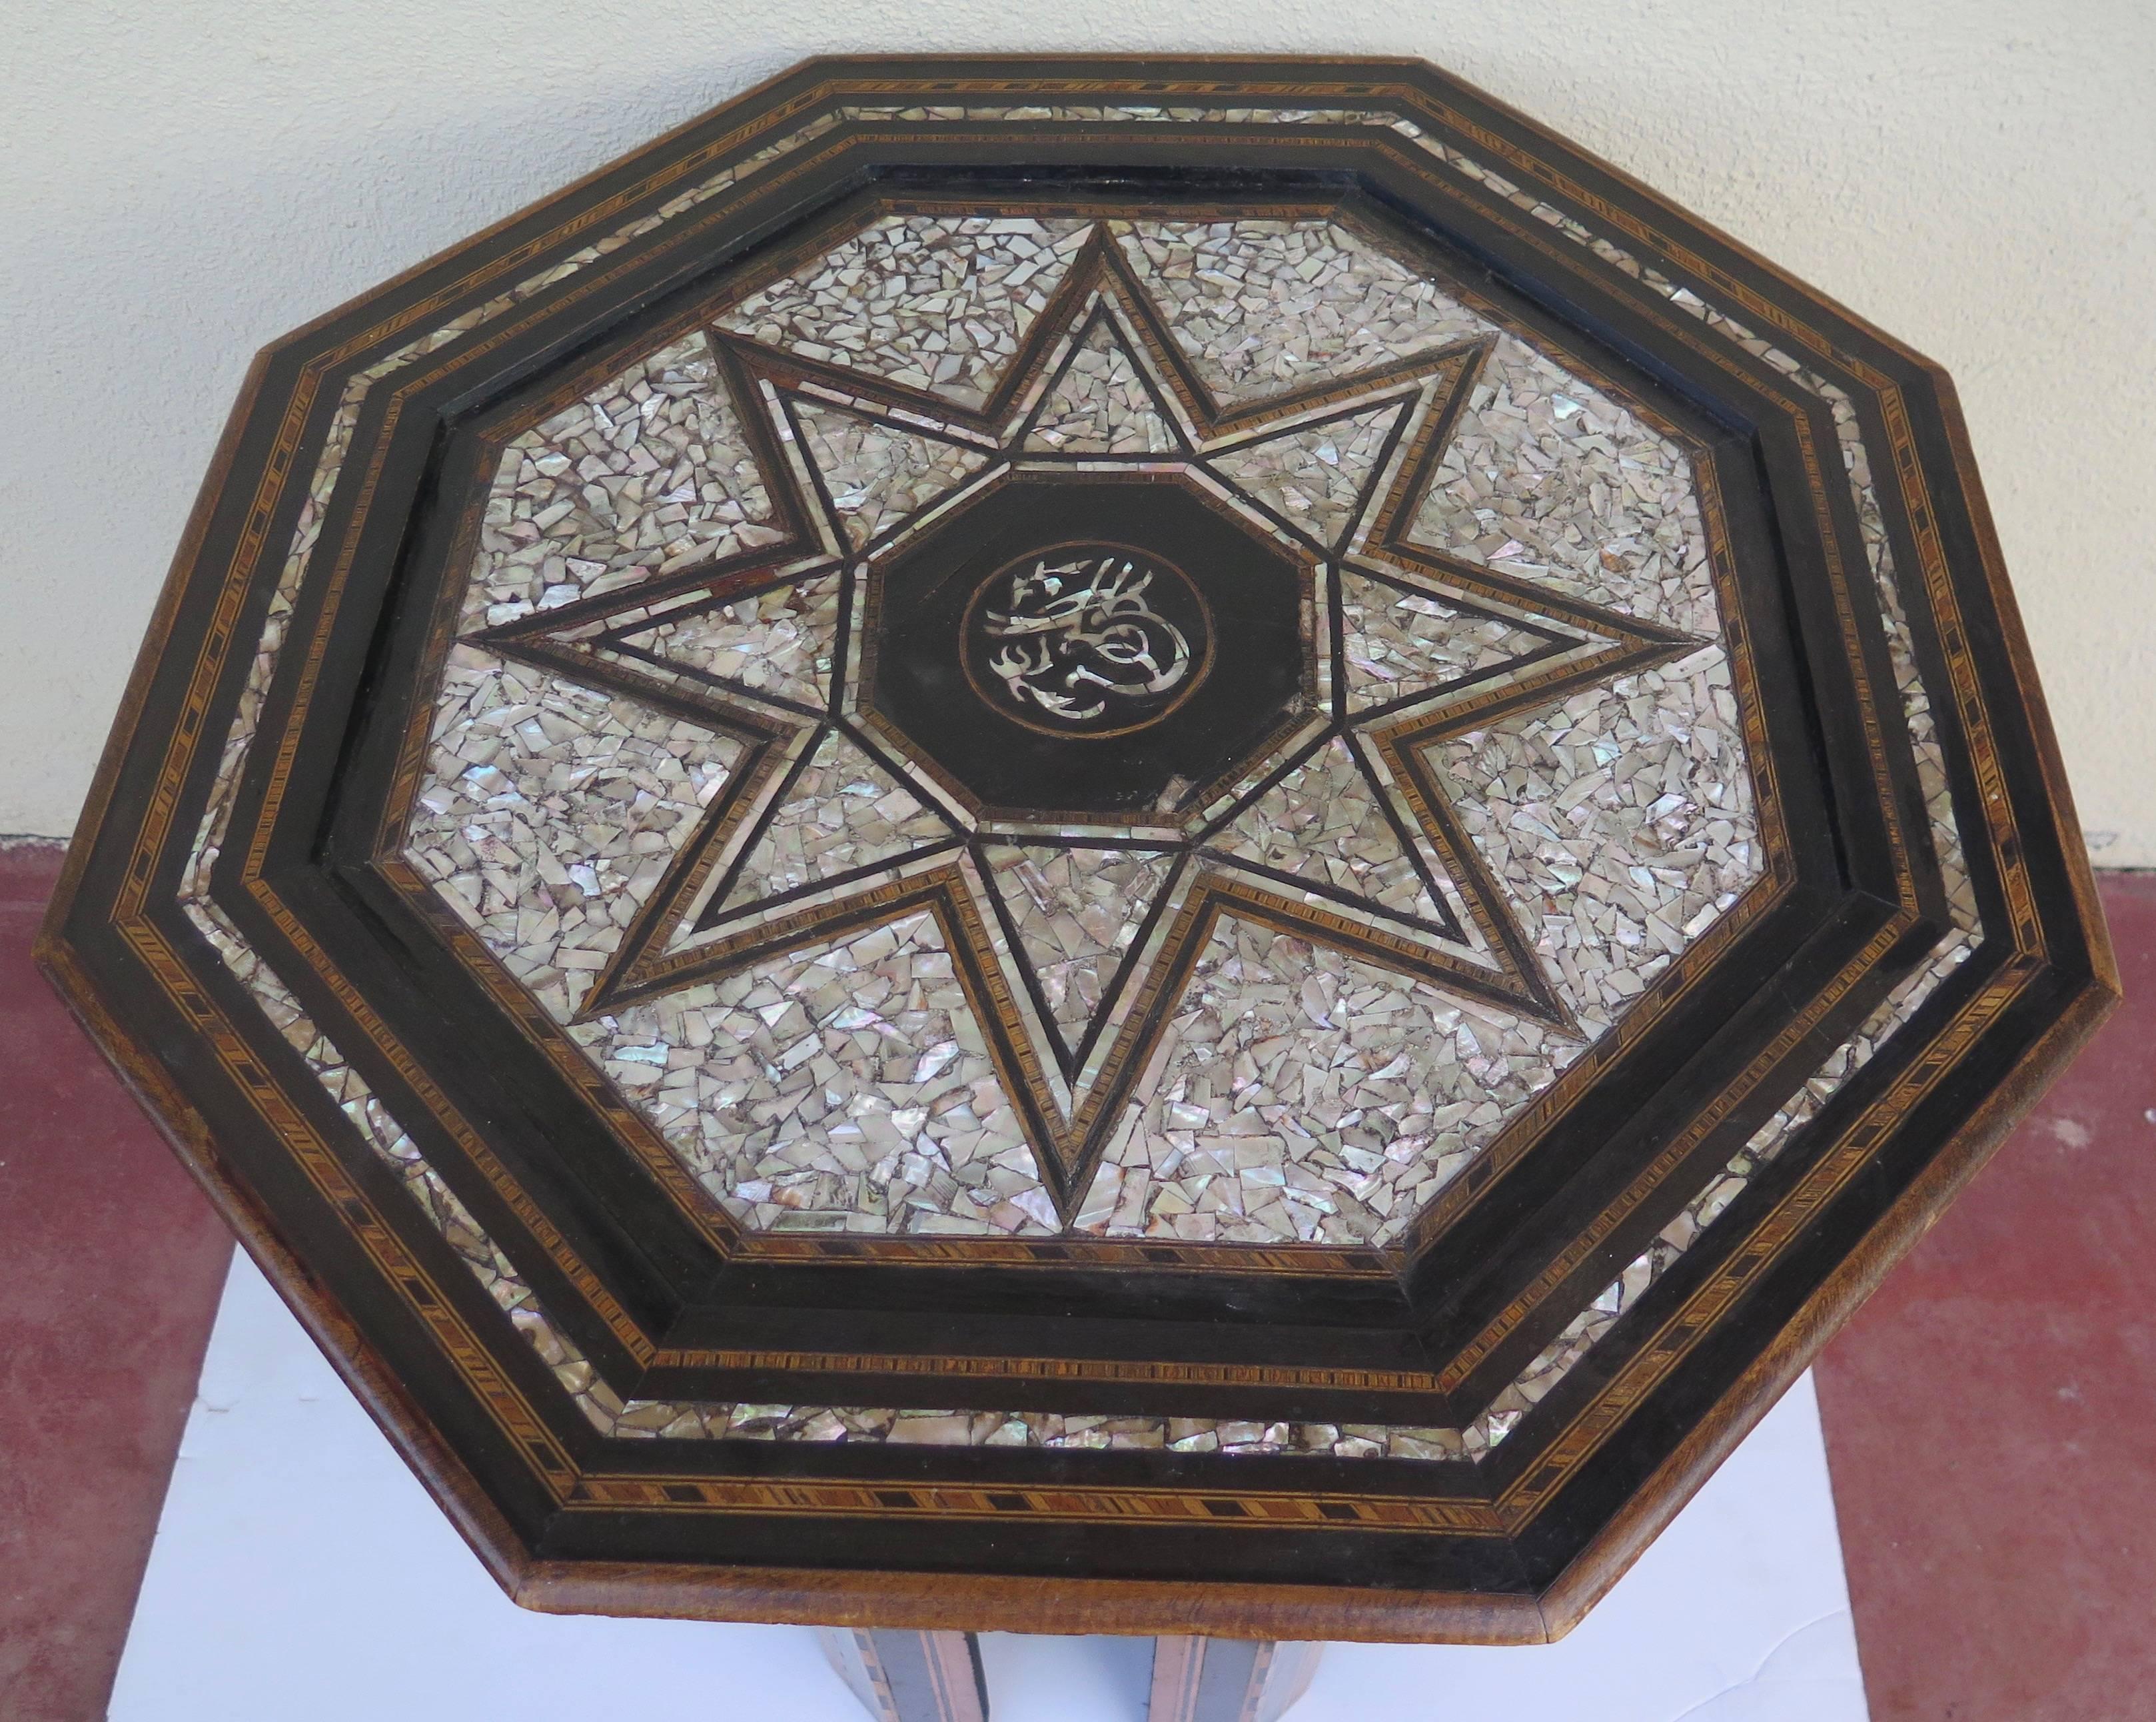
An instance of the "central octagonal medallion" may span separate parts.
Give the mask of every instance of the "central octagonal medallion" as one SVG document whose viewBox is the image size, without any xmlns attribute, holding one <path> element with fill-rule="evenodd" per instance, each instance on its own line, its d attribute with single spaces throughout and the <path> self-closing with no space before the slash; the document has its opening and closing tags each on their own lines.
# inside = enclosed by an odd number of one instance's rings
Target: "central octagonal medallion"
<svg viewBox="0 0 2156 1722">
<path fill-rule="evenodd" d="M 1310 628 L 1313 563 L 1178 474 L 1141 470 L 1015 472 L 873 568 L 868 593 L 864 691 L 870 714 L 990 821 L 1161 821 L 1254 758 L 1314 707 L 1316 679 Z"/>
<path fill-rule="evenodd" d="M 1660 199 L 1441 75 L 1403 63 L 1186 61 L 819 63 L 790 73 L 266 350 L 222 447 L 86 815 L 39 954 L 226 1212 L 518 1599 L 542 1606 L 1035 1630 L 1075 1611 L 1121 1631 L 1543 1637 L 1574 1619 L 1984 1154 L 1999 1118 L 2093 1025 L 2112 991 L 2101 932 L 1951 396 L 1933 368 Z"/>
<path fill-rule="evenodd" d="M 578 912 L 531 924 L 549 950 L 443 887 L 564 1031 L 639 1108 L 701 1186 L 752 1230 L 1389 1244 L 1759 871 L 1716 584 L 1687 450 L 1590 372 L 1551 359 L 1498 306 L 1331 222 L 941 218 L 891 216 L 787 277 L 701 308 L 602 359 L 507 437 L 465 589 L 434 759 L 408 852 L 446 882 L 464 855 L 523 853 L 533 834 L 484 835 L 524 803 L 577 822 L 534 866 L 612 844 L 547 894 Z M 869 341 L 816 284 L 929 267 L 982 296 L 980 316 Z M 1274 305 L 1319 291 L 1344 309 L 1309 311 L 1313 335 L 1276 350 Z"/>
<path fill-rule="evenodd" d="M 1209 611 L 1187 575 L 1166 559 L 1127 544 L 1065 542 L 1017 558 L 983 581 L 967 609 L 961 648 L 969 682 L 1004 714 L 1050 735 L 1110 737 L 1149 727 L 1196 691 L 1211 667 Z"/>
</svg>

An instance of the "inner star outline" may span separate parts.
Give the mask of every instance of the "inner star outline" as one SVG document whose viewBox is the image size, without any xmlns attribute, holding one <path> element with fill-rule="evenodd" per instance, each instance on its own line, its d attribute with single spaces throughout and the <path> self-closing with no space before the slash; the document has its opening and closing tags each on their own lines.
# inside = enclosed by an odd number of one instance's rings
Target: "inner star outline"
<svg viewBox="0 0 2156 1722">
<path fill-rule="evenodd" d="M 680 718 L 734 757 L 722 786 L 583 1000 L 583 1020 L 923 911 L 931 913 L 1064 1226 L 1070 1226 L 1221 918 L 1245 918 L 1409 975 L 1471 1003 L 1578 1033 L 1425 754 L 1432 744 L 1696 650 L 1700 640 L 1423 547 L 1408 535 L 1492 343 L 1490 337 L 1424 352 L 1240 406 L 1215 401 L 1111 240 L 1094 230 L 982 408 L 711 328 L 703 332 L 769 496 L 776 542 L 468 634 L 470 643 Z M 1311 636 L 1305 697 L 1279 731 L 1222 780 L 1191 786 L 1139 820 L 981 807 L 861 701 L 880 563 L 1015 474 L 1142 473 L 1192 486 L 1301 562 Z M 1082 1008 L 1045 979 L 1072 941 L 1046 942 L 1027 907 L 1028 862 L 1068 855 L 1127 873 L 1121 926 L 1080 929 L 1113 975 Z M 737 622 L 774 601 L 798 665 L 751 683 L 701 665 L 679 642 L 720 625 L 736 650 L 756 651 L 758 625 Z M 834 804 L 887 835 L 827 870 L 803 862 L 788 833 Z M 1433 628 L 1479 649 L 1403 658 Z M 1389 611 L 1424 630 L 1383 635 Z"/>
</svg>

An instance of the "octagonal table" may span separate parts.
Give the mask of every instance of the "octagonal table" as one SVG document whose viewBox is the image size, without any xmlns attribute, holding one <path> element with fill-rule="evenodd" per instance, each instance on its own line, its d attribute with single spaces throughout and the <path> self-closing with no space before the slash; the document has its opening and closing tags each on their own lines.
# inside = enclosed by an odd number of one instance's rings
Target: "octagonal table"
<svg viewBox="0 0 2156 1722">
<path fill-rule="evenodd" d="M 982 1702 L 968 1630 L 1156 1632 L 1158 1716 L 1276 1714 L 1323 1637 L 1532 1641 L 1579 1617 L 1972 1170 L 2115 995 L 2101 921 L 1951 392 L 1935 368 L 1620 175 L 1438 71 L 1392 62 L 838 61 L 808 63 L 269 348 L 249 378 L 158 614 L 47 929 L 44 960 L 247 1242 L 506 1587 L 534 1607 L 817 1622 L 871 1709 L 961 1716 Z"/>
</svg>

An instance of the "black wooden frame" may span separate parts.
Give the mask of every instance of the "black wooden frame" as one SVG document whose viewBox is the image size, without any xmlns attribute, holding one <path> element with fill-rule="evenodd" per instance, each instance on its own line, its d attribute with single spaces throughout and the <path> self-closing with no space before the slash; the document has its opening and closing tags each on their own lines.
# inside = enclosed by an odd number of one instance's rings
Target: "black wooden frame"
<svg viewBox="0 0 2156 1722">
<path fill-rule="evenodd" d="M 514 1594 L 538 1606 L 989 1629 L 1192 1631 L 1275 1637 L 1536 1638 L 1569 1624 L 1766 1406 L 2102 1014 L 2116 985 L 2077 835 L 1950 389 L 1933 367 L 1645 190 L 1436 70 L 1396 62 L 812 61 L 267 350 L 233 421 L 153 627 L 48 925 L 42 959 L 258 1255 Z M 1078 100 L 1375 111 L 1409 119 L 1717 302 L 1737 303 L 1845 393 L 1866 437 L 1913 640 L 1946 753 L 1985 934 L 1981 946 L 1489 1459 L 1455 1462 L 602 1438 L 252 1003 L 177 904 L 179 874 L 342 380 L 726 160 L 861 103 L 1045 102 Z M 340 572 L 304 588 L 260 727 L 290 745 L 254 748 L 212 891 L 620 1395 L 1430 1424 L 1471 1418 L 1938 943 L 1947 912 L 1828 406 L 1491 188 L 1439 170 L 1382 126 L 1058 121 L 839 120 L 791 157 L 517 307 L 369 392 L 321 531 Z M 450 917 L 383 866 L 405 738 L 444 638 L 441 597 L 501 442 L 567 373 L 638 346 L 721 279 L 747 278 L 879 208 L 953 198 L 977 204 L 1295 207 L 1381 224 L 1683 424 L 1718 474 L 1784 850 L 1742 929 L 1678 974 L 1651 1029 L 1592 1060 L 1529 1147 L 1486 1162 L 1402 1253 L 1293 1248 L 1247 1260 L 1158 1245 L 772 1247 L 662 1184 L 619 1096 L 565 1076 L 476 975 Z"/>
</svg>

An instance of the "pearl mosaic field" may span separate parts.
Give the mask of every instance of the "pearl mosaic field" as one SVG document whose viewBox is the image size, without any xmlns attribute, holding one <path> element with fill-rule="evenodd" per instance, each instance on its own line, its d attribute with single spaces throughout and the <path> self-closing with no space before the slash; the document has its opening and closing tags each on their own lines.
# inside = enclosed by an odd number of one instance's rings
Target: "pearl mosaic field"
<svg viewBox="0 0 2156 1722">
<path fill-rule="evenodd" d="M 1227 918 L 1207 949 L 1079 1224 L 1107 1236 L 1387 1241 L 1587 1044 L 1318 945 Z M 1045 1236 L 1060 1227 L 932 921 L 916 915 L 569 1030 L 737 1219 L 764 1227 Z M 1761 856 L 1726 653 L 1711 642 L 1690 655 L 1430 748 L 1427 761 L 1531 938 L 1543 973 L 1591 1039 L 1758 876 Z M 406 851 L 454 912 L 557 1021 L 571 1025 L 598 970 L 740 763 L 740 743 L 462 643 L 452 652 Z M 242 711 L 189 878 L 189 912 L 286 1031 L 602 1430 L 619 1434 L 1452 1457 L 1483 1452 L 1575 1361 L 1974 944 L 1965 867 L 1874 501 L 1864 519 L 1962 937 L 1887 1003 L 1674 1225 L 1466 1432 L 805 1407 L 624 1405 L 593 1373 L 370 1094 L 207 900 L 207 872 L 259 699 Z M 1500 337 L 1411 534 L 1419 545 L 1712 642 L 1720 624 L 1683 455 L 1615 400 L 1508 333 Z M 698 335 L 639 362 L 506 450 L 463 604 L 466 629 L 499 625 L 775 540 L 770 496 Z M 1335 371 L 1495 332 L 1414 268 L 1324 223 L 1111 223 L 1110 231 L 1195 371 L 1224 402 L 1250 402 Z M 729 331 L 977 407 L 988 397 L 1092 224 L 891 218 L 721 317 Z M 1078 1039 L 1167 871 L 1152 860 L 1120 861 L 1121 884 L 1070 849 L 1006 892 L 1060 1035 Z M 811 757 L 812 790 L 744 862 L 734 906 L 947 839 L 947 827 L 889 775 L 829 746 Z M 623 642 L 738 689 L 820 707 L 830 696 L 834 577 L 659 625 Z M 830 409 L 803 427 L 852 549 L 978 472 L 986 457 Z M 1394 697 L 1540 646 L 1536 636 L 1365 580 L 1349 654 L 1358 702 Z M 1307 803 L 1341 840 L 1298 846 L 1293 820 L 1246 855 L 1432 923 L 1453 919 L 1366 813 L 1346 778 Z M 1118 345 L 1095 342 L 1034 433 L 1065 452 L 1160 453 L 1170 438 Z M 1245 475 L 1260 501 L 1328 542 L 1383 425 L 1373 419 L 1274 447 Z M 265 683 L 311 537 L 295 543 L 254 683 Z M 1862 511 L 1866 456 L 1851 419 L 1843 439 Z"/>
</svg>

